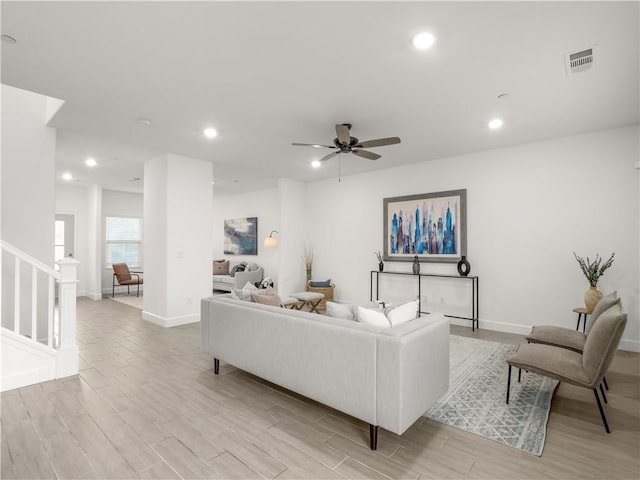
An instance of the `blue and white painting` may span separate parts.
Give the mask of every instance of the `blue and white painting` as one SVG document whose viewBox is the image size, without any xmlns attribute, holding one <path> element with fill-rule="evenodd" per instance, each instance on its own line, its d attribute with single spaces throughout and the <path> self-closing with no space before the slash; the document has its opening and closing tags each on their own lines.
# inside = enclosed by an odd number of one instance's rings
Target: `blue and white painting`
<svg viewBox="0 0 640 480">
<path fill-rule="evenodd" d="M 224 220 L 224 254 L 235 255 L 257 255 L 257 237 L 258 221 L 257 217 L 250 217 L 246 218 L 240 218 Z"/>
<path fill-rule="evenodd" d="M 384 199 L 385 233 L 385 257 L 389 260 L 411 260 L 416 254 L 424 261 L 455 261 L 465 254 L 466 245 L 462 238 L 465 231 L 463 223 L 466 215 L 466 189 L 456 191 L 417 195 Z"/>
</svg>

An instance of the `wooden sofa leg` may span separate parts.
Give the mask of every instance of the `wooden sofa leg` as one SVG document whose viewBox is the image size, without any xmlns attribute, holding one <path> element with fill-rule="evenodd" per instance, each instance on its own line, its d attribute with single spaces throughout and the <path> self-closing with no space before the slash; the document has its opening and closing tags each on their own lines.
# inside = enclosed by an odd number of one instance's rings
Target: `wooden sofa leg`
<svg viewBox="0 0 640 480">
<path fill-rule="evenodd" d="M 371 450 L 376 450 L 377 448 L 377 440 L 378 428 L 377 424 L 376 426 L 370 424 L 370 446 Z"/>
<path fill-rule="evenodd" d="M 219 359 L 215 358 L 214 359 L 214 374 L 219 374 Z"/>
</svg>

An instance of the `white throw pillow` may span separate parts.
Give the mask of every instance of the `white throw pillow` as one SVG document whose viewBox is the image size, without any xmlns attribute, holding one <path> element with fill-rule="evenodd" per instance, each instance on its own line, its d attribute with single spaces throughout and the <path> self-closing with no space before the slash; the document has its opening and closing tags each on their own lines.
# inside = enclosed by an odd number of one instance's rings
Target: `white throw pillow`
<svg viewBox="0 0 640 480">
<path fill-rule="evenodd" d="M 383 328 L 387 328 L 391 326 L 390 322 L 382 311 L 378 310 L 365 308 L 358 306 L 357 320 L 360 322 Z"/>
<path fill-rule="evenodd" d="M 341 304 L 333 302 L 327 301 L 326 304 L 326 315 L 330 317 L 339 318 L 355 321 L 357 312 L 356 313 L 355 305 L 347 304 Z"/>
<path fill-rule="evenodd" d="M 387 312 L 387 317 L 392 326 L 400 325 L 414 319 L 418 317 L 418 299 L 401 305 Z"/>
<path fill-rule="evenodd" d="M 259 289 L 249 282 L 248 281 L 242 289 L 232 289 L 232 297 L 234 292 L 238 299 L 246 301 L 252 301 L 252 294 Z"/>
</svg>

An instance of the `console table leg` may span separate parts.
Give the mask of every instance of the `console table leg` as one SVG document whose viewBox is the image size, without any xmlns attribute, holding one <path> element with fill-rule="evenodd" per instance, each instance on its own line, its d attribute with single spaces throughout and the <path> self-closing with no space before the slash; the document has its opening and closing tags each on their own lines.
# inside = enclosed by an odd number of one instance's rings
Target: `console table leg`
<svg viewBox="0 0 640 480">
<path fill-rule="evenodd" d="M 377 424 L 376 426 L 370 424 L 370 446 L 371 450 L 376 450 L 377 448 L 377 442 L 378 428 Z"/>
<path fill-rule="evenodd" d="M 214 374 L 219 374 L 219 359 L 215 358 L 214 359 Z"/>
</svg>

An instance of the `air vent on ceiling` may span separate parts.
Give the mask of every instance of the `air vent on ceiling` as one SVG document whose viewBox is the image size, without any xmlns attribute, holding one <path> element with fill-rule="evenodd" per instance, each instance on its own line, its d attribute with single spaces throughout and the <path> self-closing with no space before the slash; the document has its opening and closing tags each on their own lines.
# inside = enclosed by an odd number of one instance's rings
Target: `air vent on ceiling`
<svg viewBox="0 0 640 480">
<path fill-rule="evenodd" d="M 593 68 L 595 56 L 595 47 L 593 47 L 577 52 L 565 54 L 565 60 L 567 75 L 570 75 L 583 72 Z"/>
</svg>

